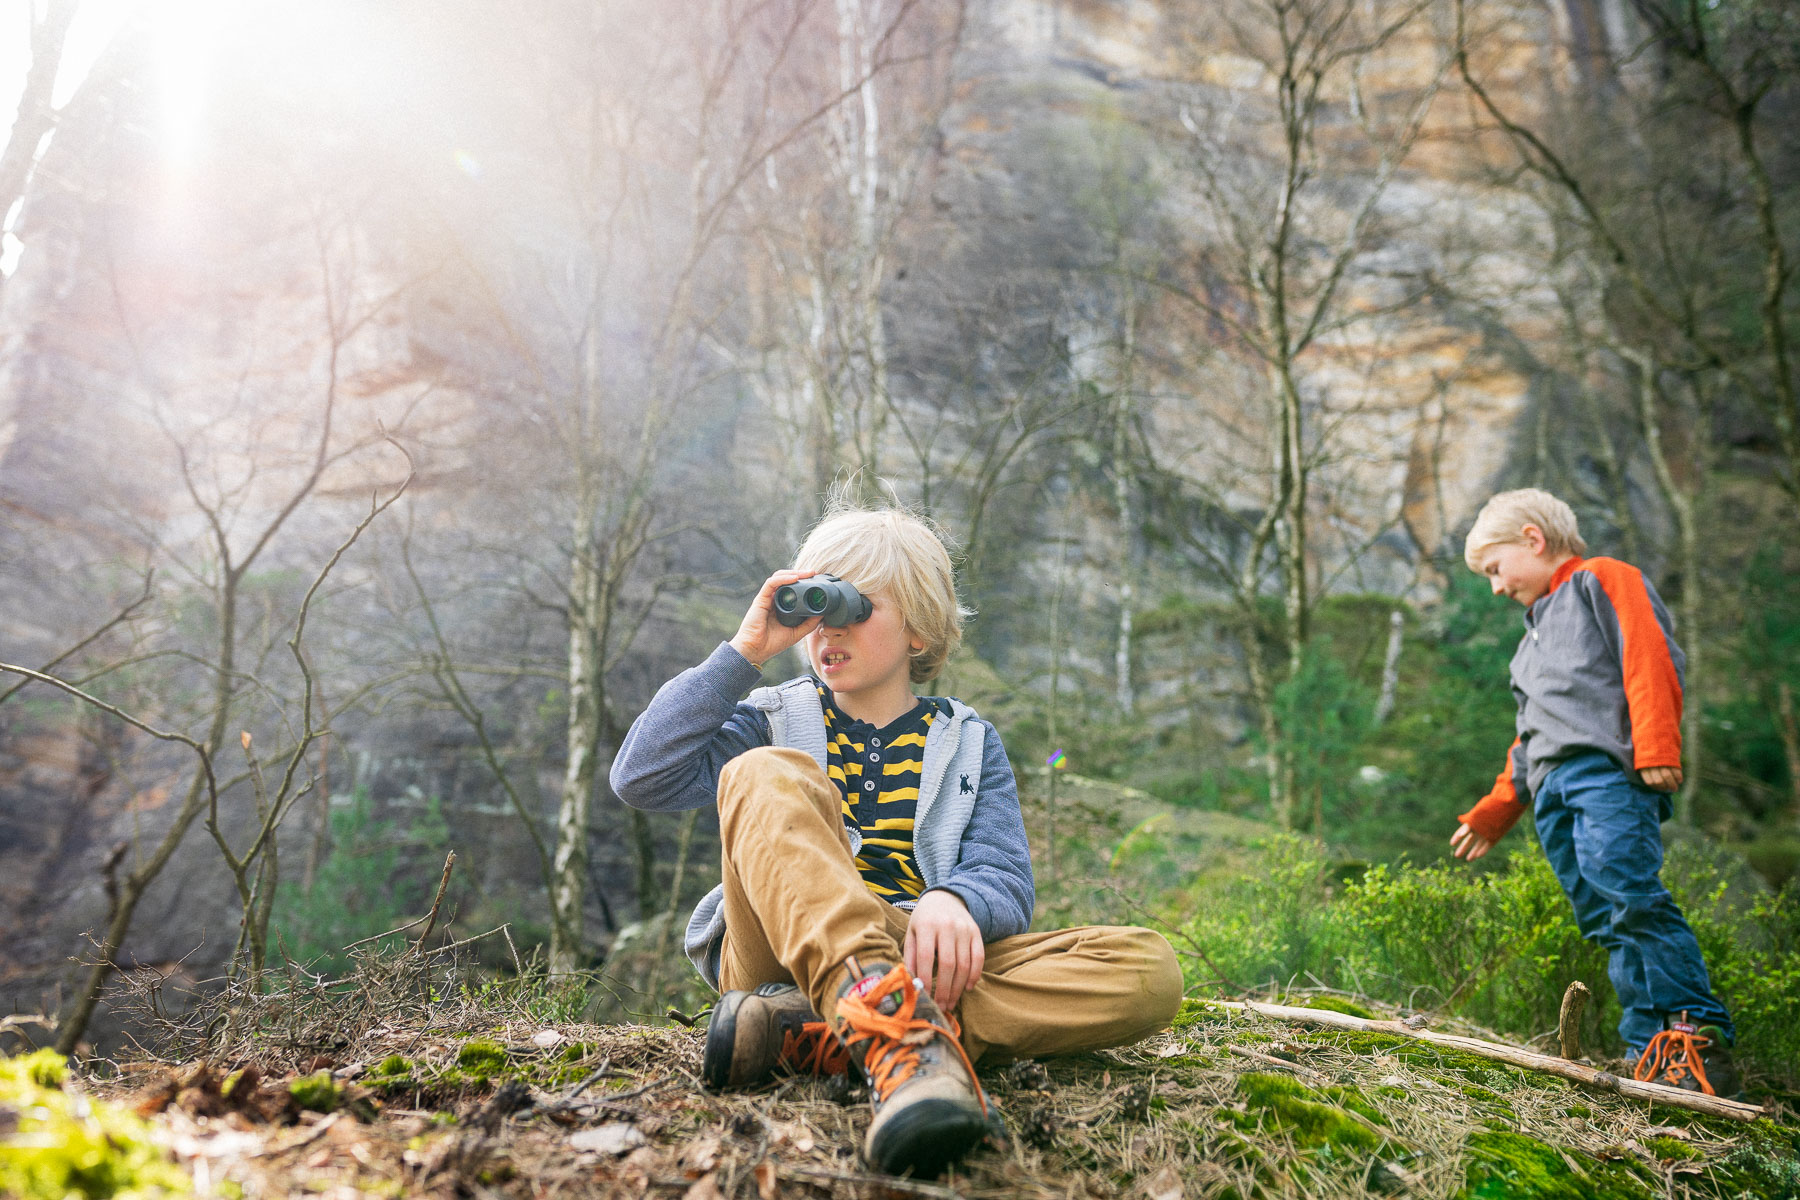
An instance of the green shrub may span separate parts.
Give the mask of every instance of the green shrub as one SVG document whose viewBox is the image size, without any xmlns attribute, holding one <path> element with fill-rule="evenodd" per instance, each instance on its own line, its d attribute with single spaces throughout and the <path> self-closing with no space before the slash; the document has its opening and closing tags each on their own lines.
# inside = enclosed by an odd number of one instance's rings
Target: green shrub
<svg viewBox="0 0 1800 1200">
<path fill-rule="evenodd" d="M 1594 984 L 1605 979 L 1605 953 L 1581 939 L 1571 908 L 1545 858 L 1533 848 L 1514 853 L 1502 871 L 1472 872 L 1463 864 L 1375 866 L 1345 889 L 1340 920 L 1350 971 L 1366 989 L 1422 1006 L 1452 1012 L 1507 1031 L 1535 1034 L 1556 1025 L 1563 990 L 1575 979 Z M 1598 1033 L 1600 1004 L 1589 1018 Z"/>
<path fill-rule="evenodd" d="M 1222 977 L 1235 987 L 1279 985 L 1308 977 L 1399 1005 L 1456 1013 L 1514 1038 L 1527 1039 L 1555 1029 L 1562 995 L 1570 981 L 1583 980 L 1595 993 L 1584 1021 L 1584 1044 L 1598 1052 L 1617 1052 L 1617 1006 L 1607 979 L 1605 952 L 1580 938 L 1571 908 L 1541 852 L 1522 845 L 1495 869 L 1477 872 L 1460 863 L 1376 865 L 1337 889 L 1322 846 L 1286 834 L 1255 845 L 1258 857 L 1231 881 L 1195 884 L 1184 899 L 1189 915 L 1176 926 L 1191 985 L 1206 992 Z M 1684 839 L 1671 844 L 1664 877 L 1697 933 L 1716 990 L 1733 1010 L 1738 1026 L 1738 1059 L 1753 1077 L 1791 1088 L 1800 1082 L 1800 886 L 1771 894 L 1757 885 L 1751 872 L 1708 845 Z"/>
<path fill-rule="evenodd" d="M 1284 984 L 1294 978 L 1327 970 L 1334 954 L 1334 914 L 1328 903 L 1328 864 L 1321 846 L 1308 839 L 1285 833 L 1251 845 L 1260 854 L 1253 869 L 1225 883 L 1203 886 L 1192 895 L 1193 915 L 1180 926 L 1184 940 L 1205 958 L 1193 966 L 1199 983 L 1207 983 L 1214 972 L 1237 985 Z"/>
</svg>

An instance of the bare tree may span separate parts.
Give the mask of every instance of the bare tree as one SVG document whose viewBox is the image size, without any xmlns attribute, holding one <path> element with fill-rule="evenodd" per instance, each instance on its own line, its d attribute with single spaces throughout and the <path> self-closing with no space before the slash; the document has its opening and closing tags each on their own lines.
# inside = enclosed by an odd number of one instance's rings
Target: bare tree
<svg viewBox="0 0 1800 1200">
<path fill-rule="evenodd" d="M 1370 396 L 1368 366 L 1360 381 L 1328 363 L 1359 347 L 1349 331 L 1408 304 L 1413 295 L 1384 303 L 1346 304 L 1358 261 L 1382 240 L 1382 200 L 1418 138 L 1450 63 L 1444 58 L 1423 66 L 1405 88 L 1389 88 L 1380 99 L 1364 92 L 1365 66 L 1425 20 L 1429 6 L 1415 2 L 1370 5 L 1346 0 L 1262 0 L 1221 7 L 1216 31 L 1261 72 L 1256 102 L 1201 89 L 1182 107 L 1181 120 L 1194 138 L 1193 177 L 1212 227 L 1186 272 L 1158 275 L 1156 283 L 1216 330 L 1222 351 L 1209 376 L 1254 407 L 1223 422 L 1230 436 L 1261 447 L 1262 479 L 1213 475 L 1218 459 L 1183 467 L 1165 454 L 1164 468 L 1206 498 L 1204 514 L 1181 535 L 1226 584 L 1237 609 L 1247 672 L 1265 743 L 1268 786 L 1277 821 L 1293 825 L 1293 766 L 1276 703 L 1277 683 L 1300 673 L 1309 647 L 1319 565 L 1312 529 L 1323 499 L 1315 494 L 1320 469 L 1337 453 L 1335 433 Z M 1280 620 L 1271 622 L 1262 600 L 1272 586 L 1280 601 Z M 1265 663 L 1262 647 L 1268 639 L 1280 645 L 1280 663 Z M 1327 162 L 1338 171 L 1330 193 L 1322 186 Z M 1353 544 L 1340 553 L 1353 562 L 1363 547 Z"/>
</svg>

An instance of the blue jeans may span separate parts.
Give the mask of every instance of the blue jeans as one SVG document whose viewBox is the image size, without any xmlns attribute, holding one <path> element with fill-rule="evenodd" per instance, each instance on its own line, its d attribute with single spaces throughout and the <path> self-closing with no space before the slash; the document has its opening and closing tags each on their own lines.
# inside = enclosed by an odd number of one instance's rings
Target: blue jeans
<svg viewBox="0 0 1800 1200">
<path fill-rule="evenodd" d="M 1663 1016 L 1686 1011 L 1694 1024 L 1721 1026 L 1729 1040 L 1735 1032 L 1728 1010 L 1712 992 L 1708 973 L 1692 930 L 1658 876 L 1664 858 L 1659 826 L 1671 807 L 1667 796 L 1638 785 L 1605 753 L 1585 752 L 1563 761 L 1550 772 L 1534 798 L 1534 818 L 1540 842 L 1551 866 L 1573 906 L 1581 934 L 1609 951 L 1609 976 L 1623 1010 L 1618 1029 L 1627 1046 L 1638 1051 L 1663 1027 Z"/>
</svg>

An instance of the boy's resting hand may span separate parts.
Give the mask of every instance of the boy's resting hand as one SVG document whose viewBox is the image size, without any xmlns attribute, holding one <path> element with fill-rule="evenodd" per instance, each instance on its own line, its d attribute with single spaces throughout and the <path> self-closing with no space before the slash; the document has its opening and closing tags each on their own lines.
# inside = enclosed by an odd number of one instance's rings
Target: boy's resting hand
<svg viewBox="0 0 1800 1200">
<path fill-rule="evenodd" d="M 1680 767 L 1644 767 L 1638 772 L 1644 785 L 1656 791 L 1668 793 L 1677 790 L 1683 782 L 1683 773 Z"/>
<path fill-rule="evenodd" d="M 798 643 L 818 626 L 821 618 L 815 617 L 798 626 L 785 626 L 776 620 L 772 606 L 773 593 L 780 587 L 809 577 L 810 573 L 783 569 L 775 573 L 766 580 L 743 619 L 737 634 L 730 639 L 730 645 L 755 667 L 761 668 L 767 661 Z"/>
<path fill-rule="evenodd" d="M 1450 838 L 1454 855 L 1472 862 L 1486 855 L 1492 848 L 1494 843 L 1478 834 L 1467 823 L 1462 823 Z"/>
<path fill-rule="evenodd" d="M 985 948 L 980 931 L 960 897 L 949 891 L 940 889 L 925 892 L 912 913 L 902 951 L 907 970 L 922 982 L 944 1013 L 952 1012 L 965 990 L 979 979 L 985 962 Z"/>
</svg>

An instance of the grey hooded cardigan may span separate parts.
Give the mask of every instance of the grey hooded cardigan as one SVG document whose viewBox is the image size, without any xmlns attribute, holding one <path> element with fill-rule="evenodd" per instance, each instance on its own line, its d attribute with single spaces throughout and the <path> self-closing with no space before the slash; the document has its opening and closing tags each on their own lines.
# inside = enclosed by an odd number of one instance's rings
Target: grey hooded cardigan
<svg viewBox="0 0 1800 1200">
<path fill-rule="evenodd" d="M 827 756 L 823 711 L 814 680 L 805 676 L 775 687 L 759 687 L 761 671 L 724 642 L 704 662 L 666 682 L 629 729 L 608 776 L 616 795 L 635 808 L 653 811 L 686 810 L 715 803 L 720 772 L 731 759 L 761 745 L 803 749 L 824 768 Z M 950 719 L 934 722 L 927 734 L 914 830 L 914 858 L 927 890 L 946 889 L 961 898 L 988 943 L 1027 931 L 1036 898 L 1029 851 L 1013 773 L 996 730 L 965 705 L 952 698 Z M 719 987 L 719 963 L 725 928 L 721 887 L 715 887 L 696 908 L 687 927 L 683 948 L 710 986 Z M 853 855 L 860 844 L 860 832 L 850 829 Z"/>
</svg>

